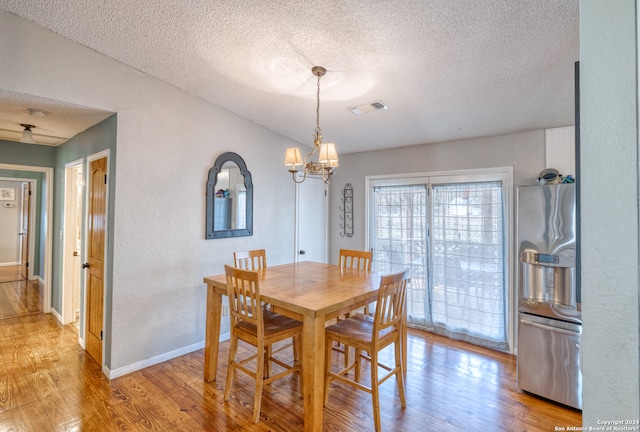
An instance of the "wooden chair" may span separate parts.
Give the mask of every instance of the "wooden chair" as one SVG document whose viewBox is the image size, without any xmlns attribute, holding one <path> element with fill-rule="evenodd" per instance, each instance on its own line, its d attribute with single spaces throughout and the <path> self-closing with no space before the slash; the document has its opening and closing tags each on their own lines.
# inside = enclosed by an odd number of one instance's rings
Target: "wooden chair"
<svg viewBox="0 0 640 432">
<path fill-rule="evenodd" d="M 234 252 L 234 264 L 236 268 L 248 270 L 256 270 L 268 267 L 267 266 L 266 259 L 266 253 L 265 249 L 258 249 L 256 250 L 242 251 L 238 252 Z"/>
<path fill-rule="evenodd" d="M 380 432 L 380 407 L 378 386 L 395 374 L 397 380 L 402 409 L 406 407 L 403 378 L 401 349 L 403 330 L 402 318 L 404 311 L 409 269 L 398 273 L 382 276 L 374 316 L 362 315 L 354 316 L 338 322 L 325 329 L 325 379 L 324 406 L 328 404 L 328 394 L 331 381 L 336 380 L 346 383 L 371 394 L 372 398 L 375 430 Z M 336 373 L 332 373 L 332 342 L 336 342 L 355 348 L 356 354 L 353 363 Z M 395 344 L 395 367 L 379 364 L 378 353 L 391 344 Z M 371 385 L 367 386 L 359 382 L 360 378 L 360 364 L 362 359 L 368 359 L 371 363 Z M 353 380 L 346 376 L 351 369 L 355 369 Z M 388 372 L 382 377 L 378 376 L 379 367 Z M 364 351 L 369 352 L 369 358 L 360 354 Z"/>
<path fill-rule="evenodd" d="M 373 252 L 368 251 L 344 249 L 340 249 L 339 256 L 339 266 L 344 269 L 354 269 L 366 271 L 371 271 Z M 343 353 L 345 357 L 345 368 L 349 362 L 349 350 L 346 348 L 342 349 L 339 345 L 332 348 L 335 350 Z M 364 314 L 369 316 L 369 305 L 364 307 Z M 348 318 L 351 313 L 349 313 L 341 317 L 338 317 L 338 321 L 345 318 Z"/>
<path fill-rule="evenodd" d="M 261 400 L 263 386 L 294 372 L 300 372 L 300 356 L 298 351 L 299 343 L 295 343 L 293 364 L 288 364 L 272 356 L 280 350 L 267 350 L 274 343 L 291 338 L 295 340 L 302 336 L 302 323 L 284 316 L 271 312 L 260 307 L 261 303 L 258 272 L 240 269 L 225 265 L 225 273 L 227 282 L 231 324 L 230 329 L 230 342 L 228 367 L 224 397 L 224 401 L 228 401 L 235 370 L 239 370 L 254 378 L 256 382 L 253 413 L 253 422 L 258 423 L 260 414 Z M 256 347 L 256 354 L 240 360 L 236 360 L 238 344 L 238 339 Z M 265 368 L 272 363 L 279 365 L 284 370 L 271 377 L 265 377 Z M 253 360 L 257 361 L 255 370 L 249 368 L 245 365 Z"/>
<path fill-rule="evenodd" d="M 371 271 L 373 255 L 372 251 L 351 250 L 345 249 L 340 249 L 339 262 L 340 267 L 344 269 L 354 269 L 367 271 Z M 365 309 L 365 314 L 369 314 L 368 305 Z"/>
<path fill-rule="evenodd" d="M 342 268 L 347 268 L 358 269 L 362 270 L 371 271 L 371 268 L 373 253 L 370 251 L 352 250 L 346 249 L 340 249 L 340 253 L 339 264 Z"/>
</svg>

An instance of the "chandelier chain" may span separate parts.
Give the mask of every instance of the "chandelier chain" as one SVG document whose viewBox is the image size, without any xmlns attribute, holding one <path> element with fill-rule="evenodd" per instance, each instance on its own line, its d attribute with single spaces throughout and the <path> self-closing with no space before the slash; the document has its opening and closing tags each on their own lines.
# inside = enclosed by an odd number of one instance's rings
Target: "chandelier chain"
<svg viewBox="0 0 640 432">
<path fill-rule="evenodd" d="M 320 80 L 321 76 L 319 75 L 318 74 L 317 81 L 317 99 L 316 120 L 316 130 L 315 128 L 316 135 L 320 133 L 321 130 L 319 125 L 320 111 Z"/>
<path fill-rule="evenodd" d="M 313 66 L 312 73 L 317 77 L 316 112 L 316 124 L 313 150 L 303 159 L 300 153 L 300 149 L 296 147 L 288 148 L 285 157 L 285 165 L 290 166 L 289 172 L 291 173 L 295 183 L 301 183 L 306 179 L 308 175 L 321 177 L 324 182 L 328 184 L 338 165 L 338 156 L 333 143 L 323 144 L 320 125 L 320 78 L 326 74 L 326 68 L 319 66 Z M 296 177 L 297 170 L 296 166 L 303 166 L 303 174 L 301 178 Z M 311 159 L 314 154 L 317 154 L 318 160 L 317 162 Z"/>
</svg>

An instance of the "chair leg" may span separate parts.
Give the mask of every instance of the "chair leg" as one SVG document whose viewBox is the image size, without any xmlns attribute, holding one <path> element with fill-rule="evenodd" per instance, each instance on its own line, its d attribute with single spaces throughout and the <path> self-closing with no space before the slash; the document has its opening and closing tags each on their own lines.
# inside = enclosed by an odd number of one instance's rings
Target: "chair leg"
<svg viewBox="0 0 640 432">
<path fill-rule="evenodd" d="M 333 354 L 332 345 L 333 341 L 329 338 L 326 338 L 325 345 L 325 359 L 324 382 L 324 398 L 323 405 L 327 407 L 328 401 L 328 395 L 330 386 L 330 382 L 329 373 L 331 369 L 332 363 L 332 352 Z"/>
<path fill-rule="evenodd" d="M 224 394 L 224 401 L 228 401 L 230 393 L 231 387 L 232 382 L 235 370 L 234 364 L 238 346 L 238 342 L 236 338 L 232 336 L 230 342 L 229 352 L 228 367 L 225 387 Z"/>
<path fill-rule="evenodd" d="M 272 347 L 273 346 L 269 345 L 265 347 L 264 358 L 264 377 L 265 379 L 270 377 L 271 371 L 271 363 L 269 359 L 272 357 Z"/>
<path fill-rule="evenodd" d="M 379 385 L 378 380 L 378 352 L 377 351 L 370 353 L 371 361 L 371 386 L 372 400 L 374 420 L 375 431 L 377 432 L 381 431 L 380 410 L 379 397 L 379 393 L 378 389 Z"/>
<path fill-rule="evenodd" d="M 349 366 L 350 362 L 350 348 L 348 345 L 344 344 L 343 343 L 344 351 L 344 366 L 345 368 Z"/>
<path fill-rule="evenodd" d="M 254 398 L 253 419 L 254 424 L 258 424 L 260 417 L 261 400 L 264 378 L 265 368 L 264 355 L 258 355 L 256 358 L 256 385 Z M 259 353 L 261 349 L 264 354 L 268 352 L 268 348 L 260 344 L 257 348 Z"/>
<path fill-rule="evenodd" d="M 406 404 L 404 386 L 404 375 L 402 357 L 402 352 L 401 354 L 402 349 L 401 345 L 398 340 L 395 344 L 395 356 L 396 366 L 399 370 L 396 373 L 397 380 L 401 403 L 402 409 L 406 408 Z"/>
<path fill-rule="evenodd" d="M 354 379 L 356 382 L 360 382 L 361 364 L 361 358 L 362 350 L 355 348 L 355 359 L 354 357 L 355 364 Z"/>
</svg>

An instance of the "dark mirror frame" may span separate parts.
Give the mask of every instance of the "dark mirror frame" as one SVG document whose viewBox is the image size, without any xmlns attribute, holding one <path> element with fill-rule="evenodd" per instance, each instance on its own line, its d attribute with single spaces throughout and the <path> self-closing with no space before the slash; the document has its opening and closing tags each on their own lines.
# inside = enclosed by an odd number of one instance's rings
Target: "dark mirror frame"
<svg viewBox="0 0 640 432">
<path fill-rule="evenodd" d="M 227 152 L 220 155 L 216 160 L 213 167 L 209 170 L 207 183 L 206 196 L 206 239 L 237 237 L 253 235 L 253 189 L 251 173 L 247 169 L 246 165 L 242 157 L 235 153 L 231 152 Z M 215 187 L 218 175 L 221 171 L 223 166 L 227 162 L 232 162 L 236 164 L 244 178 L 244 184 L 246 191 L 246 225 L 244 229 L 219 230 L 214 230 L 214 219 Z"/>
</svg>

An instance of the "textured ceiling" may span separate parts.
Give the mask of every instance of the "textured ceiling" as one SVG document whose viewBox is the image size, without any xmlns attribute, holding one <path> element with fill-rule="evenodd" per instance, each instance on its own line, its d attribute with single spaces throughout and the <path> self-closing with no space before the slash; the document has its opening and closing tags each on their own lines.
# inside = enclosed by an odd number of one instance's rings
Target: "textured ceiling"
<svg viewBox="0 0 640 432">
<path fill-rule="evenodd" d="M 579 56 L 579 0 L 319 0 L 311 3 L 298 0 L 191 0 L 120 0 L 102 1 L 0 0 L 0 7 L 28 20 L 302 143 L 311 145 L 315 122 L 315 79 L 310 70 L 313 65 L 322 65 L 329 71 L 321 81 L 321 126 L 325 141 L 335 141 L 339 152 L 346 153 L 570 125 L 574 123 L 573 67 Z M 355 117 L 347 108 L 380 100 L 390 108 Z M 65 135 L 52 129 L 51 135 Z"/>
</svg>

